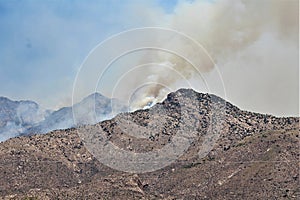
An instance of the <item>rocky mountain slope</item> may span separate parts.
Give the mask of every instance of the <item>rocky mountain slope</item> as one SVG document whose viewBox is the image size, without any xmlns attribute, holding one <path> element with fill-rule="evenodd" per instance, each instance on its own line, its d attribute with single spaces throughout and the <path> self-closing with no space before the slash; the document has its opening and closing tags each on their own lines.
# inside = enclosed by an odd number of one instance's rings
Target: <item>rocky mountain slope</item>
<svg viewBox="0 0 300 200">
<path fill-rule="evenodd" d="M 243 111 L 220 98 L 213 95 L 198 93 L 189 89 L 182 89 L 168 95 L 167 99 L 149 109 L 120 114 L 113 119 L 104 121 L 94 125 L 85 125 L 75 129 L 58 130 L 44 135 L 36 135 L 14 138 L 0 144 L 0 196 L 4 199 L 131 199 L 299 199 L 300 195 L 299 184 L 299 118 L 292 117 L 286 118 L 278 118 L 273 116 Z M 145 169 L 144 173 L 133 173 L 118 170 L 106 166 L 99 156 L 95 147 L 101 148 L 102 141 L 113 144 L 124 151 L 139 154 L 158 150 L 169 144 L 176 144 L 175 139 L 188 142 L 188 146 L 174 162 L 156 170 Z M 141 160 L 126 159 L 119 161 L 116 166 L 125 169 L 133 166 L 133 170 L 138 168 L 141 163 L 130 163 Z M 156 166 L 148 160 L 143 161 L 148 165 Z M 117 158 L 110 155 L 112 159 Z"/>
</svg>

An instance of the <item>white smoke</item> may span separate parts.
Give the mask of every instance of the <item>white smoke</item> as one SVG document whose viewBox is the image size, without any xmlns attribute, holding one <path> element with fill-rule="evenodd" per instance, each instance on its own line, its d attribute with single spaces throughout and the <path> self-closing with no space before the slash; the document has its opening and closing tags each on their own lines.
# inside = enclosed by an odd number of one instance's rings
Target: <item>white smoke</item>
<svg viewBox="0 0 300 200">
<path fill-rule="evenodd" d="M 298 73 L 298 46 L 299 2 L 295 0 L 284 1 L 280 0 L 275 0 L 271 1 L 267 0 L 221 0 L 212 2 L 199 0 L 190 2 L 180 0 L 173 13 L 168 16 L 167 26 L 171 28 L 187 34 L 204 46 L 208 52 L 224 74 L 225 87 L 228 86 L 227 91 L 230 100 L 245 108 L 252 110 L 258 109 L 263 112 L 272 112 L 272 108 L 263 110 L 259 108 L 272 104 L 273 109 L 273 114 L 281 115 L 286 114 L 295 114 L 298 103 L 298 78 L 294 76 Z M 165 61 L 172 63 L 172 67 L 184 77 L 175 76 L 163 67 L 159 70 L 147 70 L 143 72 L 150 75 L 148 78 L 163 84 L 169 87 L 175 85 L 183 79 L 194 79 L 196 73 L 185 61 L 177 56 L 168 54 L 170 55 L 163 57 Z M 278 93 L 278 83 L 275 81 L 280 79 L 284 81 L 288 89 L 284 91 L 288 96 L 292 96 L 292 103 L 282 108 L 281 103 L 282 99 L 278 100 L 274 99 L 274 93 Z M 146 105 L 145 97 L 153 97 L 160 101 L 165 91 L 161 92 L 165 88 L 160 84 L 150 86 L 144 95 L 140 97 L 142 107 Z M 166 41 L 166 47 L 171 46 L 179 46 L 183 51 L 188 52 L 190 56 L 196 55 L 193 49 L 174 38 L 174 40 Z M 261 78 L 259 81 L 261 85 L 249 82 L 245 83 L 237 77 L 247 76 L 248 70 L 252 76 L 257 72 Z M 214 70 L 213 62 L 205 61 L 201 65 L 197 66 L 201 72 L 206 73 Z M 242 96 L 241 90 L 260 94 L 254 102 L 243 103 L 249 99 L 248 95 Z M 276 53 L 276 59 L 272 53 L 273 51 L 278 52 L 278 48 L 281 54 Z M 241 70 L 245 65 L 250 69 Z M 157 58 L 161 57 L 162 53 L 157 53 Z M 259 71 L 264 71 L 262 76 Z M 255 101 L 260 105 L 255 105 Z M 275 108 L 279 106 L 283 109 Z"/>
<path fill-rule="evenodd" d="M 29 125 L 35 124 L 43 120 L 44 120 L 47 115 L 47 110 L 40 108 L 39 105 L 33 102 L 27 101 L 21 101 L 17 108 L 16 109 L 16 114 L 19 120 L 20 124 L 26 125 L 27 124 L 31 124 Z"/>
<path fill-rule="evenodd" d="M 272 33 L 276 35 L 278 40 L 286 40 L 298 42 L 298 1 L 294 0 L 287 1 L 277 0 L 270 1 L 266 0 L 254 0 L 250 1 L 246 0 L 220 0 L 213 3 L 202 1 L 194 1 L 193 3 L 183 2 L 179 3 L 176 9 L 171 23 L 171 27 L 184 32 L 190 35 L 205 47 L 213 57 L 215 61 L 225 58 L 232 55 L 236 55 L 240 51 L 251 45 L 266 33 Z"/>
</svg>

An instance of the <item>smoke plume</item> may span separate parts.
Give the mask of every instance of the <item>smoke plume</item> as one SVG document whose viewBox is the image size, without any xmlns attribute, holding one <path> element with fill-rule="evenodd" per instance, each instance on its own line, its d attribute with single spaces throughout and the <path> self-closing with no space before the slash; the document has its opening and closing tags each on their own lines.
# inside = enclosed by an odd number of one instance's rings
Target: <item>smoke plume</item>
<svg viewBox="0 0 300 200">
<path fill-rule="evenodd" d="M 285 1 L 279 0 L 250 0 L 222 0 L 214 2 L 200 1 L 194 1 L 190 2 L 180 1 L 177 5 L 173 13 L 168 15 L 166 23 L 168 27 L 187 34 L 201 44 L 207 51 L 217 65 L 221 68 L 234 60 L 240 59 L 240 66 L 246 59 L 242 60 L 240 56 L 247 52 L 248 60 L 254 59 L 258 62 L 254 64 L 263 68 L 267 65 L 276 67 L 278 62 L 271 54 L 262 59 L 261 56 L 266 56 L 265 52 L 260 52 L 260 49 L 252 48 L 256 44 L 260 42 L 274 49 L 273 46 L 266 42 L 268 37 L 277 42 L 278 48 L 287 49 L 297 49 L 298 43 L 298 23 L 299 9 L 298 1 L 294 0 Z M 202 61 L 195 69 L 183 59 L 175 55 L 162 53 L 157 53 L 157 59 L 170 67 L 162 67 L 157 66 L 148 68 L 145 74 L 151 75 L 146 78 L 147 81 L 160 83 L 151 85 L 144 90 L 143 97 L 152 97 L 161 100 L 164 95 L 168 90 L 164 86 L 170 87 L 179 81 L 185 79 L 195 79 L 196 69 L 203 73 L 208 73 L 214 69 L 214 64 L 208 57 L 198 58 Z M 165 42 L 166 48 L 172 46 L 176 46 L 191 56 L 198 56 L 190 46 L 182 42 L 177 37 Z M 269 60 L 267 63 L 260 62 L 265 59 Z M 145 106 L 146 102 L 143 101 L 141 107 Z M 264 51 L 273 51 L 268 48 Z M 140 76 L 144 81 L 146 77 Z M 232 77 L 236 73 L 232 71 Z M 137 75 L 137 83 L 140 81 Z M 291 64 L 295 64 L 294 59 Z M 172 67 L 173 71 L 168 68 Z M 289 48 L 294 46 L 297 48 Z"/>
</svg>

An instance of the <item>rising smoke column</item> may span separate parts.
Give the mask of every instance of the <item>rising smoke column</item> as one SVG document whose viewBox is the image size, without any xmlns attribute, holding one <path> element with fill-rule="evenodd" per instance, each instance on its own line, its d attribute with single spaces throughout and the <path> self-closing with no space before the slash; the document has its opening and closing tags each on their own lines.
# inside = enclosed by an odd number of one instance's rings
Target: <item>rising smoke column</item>
<svg viewBox="0 0 300 200">
<path fill-rule="evenodd" d="M 298 7 L 298 1 L 294 0 L 286 1 L 276 0 L 272 1 L 264 0 L 265 1 L 255 0 L 251 1 L 247 0 L 222 0 L 214 2 L 198 1 L 188 2 L 180 1 L 176 7 L 173 14 L 169 16 L 168 26 L 173 29 L 183 32 L 190 36 L 203 45 L 216 63 L 221 67 L 227 62 L 234 58 L 241 52 L 248 48 L 267 34 L 269 34 L 283 45 L 287 43 L 298 44 L 298 18 L 299 14 Z M 176 74 L 178 72 L 182 74 L 181 78 L 190 79 L 194 77 L 197 71 L 184 60 L 176 55 L 169 54 L 164 56 L 163 60 L 169 63 L 176 72 L 171 72 L 163 67 L 159 70 L 150 68 L 144 72 L 149 75 L 148 80 L 170 86 L 180 80 Z M 143 97 L 152 97 L 161 100 L 165 92 L 164 87 L 160 84 L 156 84 L 148 88 L 143 95 Z M 197 55 L 189 45 L 185 45 L 179 38 L 175 37 L 169 41 L 166 41 L 166 49 L 169 46 L 177 46 L 192 56 Z M 203 58 L 204 62 L 196 66 L 199 71 L 204 73 L 210 71 L 214 68 L 214 64 L 207 59 Z M 275 65 L 278 63 L 272 63 L 272 58 L 271 56 L 269 65 Z M 159 51 L 157 57 L 163 56 Z M 146 101 L 141 101 L 142 105 Z"/>
</svg>

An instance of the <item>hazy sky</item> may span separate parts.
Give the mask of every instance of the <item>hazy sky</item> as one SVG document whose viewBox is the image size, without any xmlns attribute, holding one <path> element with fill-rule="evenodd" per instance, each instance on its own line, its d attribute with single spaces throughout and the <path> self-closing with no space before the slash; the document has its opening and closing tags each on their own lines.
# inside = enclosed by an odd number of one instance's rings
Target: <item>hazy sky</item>
<svg viewBox="0 0 300 200">
<path fill-rule="evenodd" d="M 6 96 L 12 99 L 30 99 L 36 101 L 46 108 L 57 108 L 71 104 L 72 86 L 77 72 L 84 59 L 96 45 L 111 35 L 133 28 L 148 26 L 156 26 L 170 28 L 183 32 L 193 37 L 206 47 L 208 51 L 217 63 L 224 81 L 227 99 L 243 109 L 278 115 L 298 115 L 299 109 L 299 68 L 298 21 L 299 7 L 296 0 L 289 0 L 285 1 L 275 0 L 251 1 L 238 0 L 234 1 L 223 0 L 219 1 L 206 0 L 202 1 L 166 0 L 94 0 L 89 1 L 73 0 L 0 0 L 0 96 Z M 212 69 L 209 73 L 213 74 L 215 69 Z"/>
<path fill-rule="evenodd" d="M 144 1 L 126 1 L 96 0 L 92 1 L 70 0 L 24 0 L 20 1 L 8 0 L 0 0 L 0 79 L 1 83 L 0 94 L 15 99 L 30 99 L 35 100 L 47 107 L 57 107 L 57 104 L 68 102 L 70 99 L 72 84 L 77 71 L 80 65 L 91 49 L 103 40 L 111 35 L 127 29 L 151 24 L 138 18 L 132 12 L 135 6 L 146 7 L 150 6 L 152 8 L 158 7 L 164 12 L 170 12 L 177 1 L 152 1 L 151 3 Z"/>
</svg>

